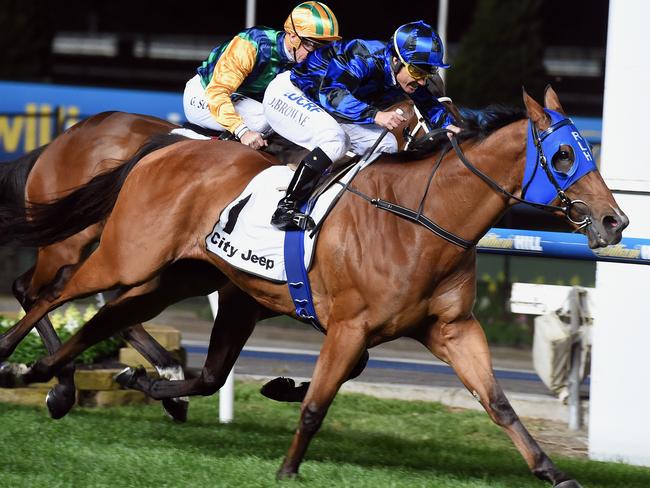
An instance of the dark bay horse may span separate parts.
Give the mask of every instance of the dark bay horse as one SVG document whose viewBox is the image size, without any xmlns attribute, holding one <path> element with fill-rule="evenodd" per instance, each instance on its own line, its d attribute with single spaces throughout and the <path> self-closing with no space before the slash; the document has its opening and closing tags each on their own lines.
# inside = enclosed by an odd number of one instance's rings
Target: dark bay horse
<svg viewBox="0 0 650 488">
<path fill-rule="evenodd" d="M 69 193 L 99 174 L 123 164 L 134 156 L 136 161 L 153 150 L 177 141 L 179 137 L 165 137 L 176 125 L 156 117 L 120 112 L 105 112 L 90 117 L 76 124 L 50 143 L 14 161 L 0 164 L 0 215 L 8 205 L 20 211 L 33 205 L 48 203 Z M 61 285 L 65 278 L 64 270 L 83 261 L 101 234 L 104 222 L 97 222 L 64 240 L 38 248 L 36 261 L 33 267 L 14 281 L 13 293 L 25 310 L 29 310 L 40 294 Z M 156 367 L 163 377 L 183 378 L 182 367 L 174 357 L 149 336 L 140 323 L 122 331 L 122 336 Z M 60 384 L 55 385 L 47 397 L 46 403 L 51 416 L 58 419 L 67 413 L 75 402 L 74 368 L 72 364 L 59 373 Z M 54 352 L 61 344 L 48 319 L 44 317 L 36 326 L 49 352 Z M 187 408 L 186 402 L 165 400 L 163 404 L 170 415 L 180 421 L 185 417 Z M 0 218 L 0 243 L 10 234 Z"/>
<path fill-rule="evenodd" d="M 556 467 L 521 423 L 494 377 L 488 346 L 482 329 L 472 313 L 476 285 L 474 244 L 529 187 L 528 183 L 539 176 L 556 182 L 551 186 L 562 205 L 549 209 L 568 214 L 588 237 L 591 248 L 619 242 L 628 221 L 597 171 L 589 171 L 571 180 L 582 150 L 576 143 L 577 132 L 566 118 L 555 122 L 550 113 L 524 93 L 528 119 L 511 118 L 483 134 L 465 133 L 460 153 L 448 152 L 437 165 L 439 153 L 385 156 L 357 176 L 352 185 L 357 194 L 345 193 L 321 229 L 313 266 L 309 274 L 317 314 L 327 333 L 301 412 L 298 428 L 278 476 L 295 477 L 310 441 L 319 428 L 334 397 L 367 348 L 403 336 L 414 338 L 451 366 L 491 417 L 510 437 L 535 475 L 561 488 L 573 488 L 581 486 Z M 258 318 L 268 310 L 277 313 L 295 313 L 287 288 L 238 271 L 205 250 L 205 239 L 221 211 L 241 192 L 251 178 L 270 165 L 268 160 L 259 153 L 235 143 L 216 141 L 186 141 L 161 149 L 143 158 L 127 177 L 105 225 L 100 244 L 55 295 L 40 298 L 17 326 L 0 338 L 0 356 L 7 357 L 22 338 L 45 313 L 70 300 L 120 286 L 128 290 L 107 305 L 57 352 L 39 361 L 22 374 L 4 370 L 1 379 L 6 386 L 47 380 L 81 351 L 115 332 L 121 324 L 101 320 L 106 313 L 129 309 L 131 304 L 146 295 L 140 289 L 165 269 L 188 258 L 215 266 L 215 280 L 222 284 L 233 282 L 245 293 L 237 295 L 240 304 L 227 320 L 217 320 L 212 334 L 208 361 L 199 378 L 180 381 L 155 380 L 135 375 L 132 385 L 158 398 L 204 393 L 220 388 Z M 397 215 L 374 208 L 363 196 L 376 203 L 380 198 L 414 210 L 421 206 L 421 214 L 456 238 L 445 238 Z M 532 163 L 534 178 L 527 178 L 527 138 L 542 148 Z M 564 113 L 553 89 L 546 90 L 545 108 L 560 114 Z M 562 139 L 555 147 L 544 149 L 543 140 L 553 133 Z M 562 174 L 571 184 L 567 188 L 556 185 Z M 74 193 L 83 196 L 85 186 Z"/>
</svg>

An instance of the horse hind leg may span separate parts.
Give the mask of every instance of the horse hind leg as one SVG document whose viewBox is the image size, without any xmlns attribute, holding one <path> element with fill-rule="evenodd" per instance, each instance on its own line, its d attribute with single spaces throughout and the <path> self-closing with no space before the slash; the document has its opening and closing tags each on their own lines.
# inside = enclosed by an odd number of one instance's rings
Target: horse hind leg
<svg viewBox="0 0 650 488">
<path fill-rule="evenodd" d="M 259 319 L 263 317 L 264 309 L 254 300 L 231 283 L 219 290 L 219 309 L 211 335 L 207 358 L 199 376 L 195 378 L 184 380 L 171 380 L 150 378 L 143 368 L 127 368 L 115 378 L 123 386 L 141 391 L 156 399 L 163 399 L 172 397 L 214 394 L 223 386 L 235 362 Z"/>
<path fill-rule="evenodd" d="M 184 380 L 185 378 L 183 367 L 173 355 L 159 344 L 144 328 L 141 324 L 136 324 L 126 329 L 121 332 L 122 337 L 151 364 L 155 367 L 160 377 L 169 380 Z M 189 399 L 186 397 L 175 397 L 162 399 L 163 408 L 168 416 L 175 421 L 184 422 L 187 420 L 187 414 L 189 406 Z"/>
<path fill-rule="evenodd" d="M 502 428 L 511 439 L 526 461 L 532 472 L 539 478 L 551 482 L 556 488 L 580 488 L 581 485 L 558 469 L 527 430 L 515 412 L 495 378 L 491 362 L 491 357 L 484 332 L 475 318 L 461 321 L 435 324 L 416 338 L 421 342 L 435 355 L 451 365 L 460 379 L 466 387 L 479 401 L 493 421 Z"/>
</svg>

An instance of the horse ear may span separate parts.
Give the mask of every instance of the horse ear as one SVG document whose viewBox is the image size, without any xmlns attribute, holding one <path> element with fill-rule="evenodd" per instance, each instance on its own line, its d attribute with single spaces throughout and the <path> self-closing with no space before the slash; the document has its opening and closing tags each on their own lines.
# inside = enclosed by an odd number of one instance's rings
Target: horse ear
<svg viewBox="0 0 650 488">
<path fill-rule="evenodd" d="M 550 109 L 565 115 L 566 115 L 563 108 L 560 103 L 559 99 L 556 93 L 553 89 L 550 84 L 545 87 L 544 101 L 546 109 Z"/>
<path fill-rule="evenodd" d="M 524 103 L 526 107 L 528 116 L 532 122 L 536 125 L 538 129 L 542 131 L 547 129 L 550 125 L 550 120 L 544 111 L 542 106 L 531 97 L 528 94 L 525 89 L 522 87 Z"/>
</svg>

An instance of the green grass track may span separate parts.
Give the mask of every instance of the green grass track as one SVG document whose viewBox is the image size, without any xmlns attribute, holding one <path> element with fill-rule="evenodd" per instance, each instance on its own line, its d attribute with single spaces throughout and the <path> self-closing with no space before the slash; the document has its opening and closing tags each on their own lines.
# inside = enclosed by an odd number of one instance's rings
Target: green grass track
<svg viewBox="0 0 650 488">
<path fill-rule="evenodd" d="M 441 404 L 382 400 L 362 395 L 342 394 L 336 400 L 307 453 L 299 481 L 277 483 L 274 476 L 287 450 L 298 419 L 299 405 L 275 403 L 261 396 L 257 384 L 237 383 L 234 423 L 227 425 L 218 424 L 218 398 L 192 398 L 188 423 L 175 425 L 165 417 L 159 405 L 88 409 L 76 408 L 61 421 L 48 419 L 45 409 L 0 404 L 0 487 L 112 487 L 255 487 L 278 486 L 322 487 L 363 487 L 518 488 L 551 486 L 534 478 L 506 435 L 481 412 L 452 412 Z M 650 469 L 610 463 L 553 457 L 560 468 L 572 474 L 585 488 L 650 487 Z"/>
</svg>

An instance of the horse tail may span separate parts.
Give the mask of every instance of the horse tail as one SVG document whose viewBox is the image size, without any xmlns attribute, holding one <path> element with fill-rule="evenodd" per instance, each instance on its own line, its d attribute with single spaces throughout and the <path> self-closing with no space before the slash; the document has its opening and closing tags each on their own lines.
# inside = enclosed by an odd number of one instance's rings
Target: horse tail
<svg viewBox="0 0 650 488">
<path fill-rule="evenodd" d="M 31 170 L 35 163 L 47 146 L 48 145 L 44 145 L 12 161 L 0 162 L 0 206 L 5 205 L 15 205 L 24 206 L 26 180 Z"/>
<path fill-rule="evenodd" d="M 16 216 L 20 219 L 25 219 L 25 190 L 27 178 L 36 161 L 47 146 L 42 146 L 12 161 L 0 162 L 0 245 L 4 241 L 3 237 L 7 232 L 5 223 L 10 216 Z"/>
<path fill-rule="evenodd" d="M 105 220 L 112 211 L 121 188 L 129 173 L 143 157 L 157 150 L 188 138 L 173 134 L 158 134 L 153 136 L 139 148 L 135 155 L 120 165 L 96 176 L 64 197 L 48 203 L 29 203 L 29 207 L 20 214 L 0 214 L 0 229 L 4 228 L 8 230 L 0 235 L 0 244 L 14 242 L 22 246 L 43 247 L 65 239 L 83 230 L 91 225 Z"/>
</svg>

